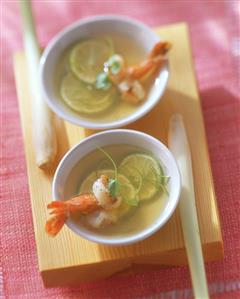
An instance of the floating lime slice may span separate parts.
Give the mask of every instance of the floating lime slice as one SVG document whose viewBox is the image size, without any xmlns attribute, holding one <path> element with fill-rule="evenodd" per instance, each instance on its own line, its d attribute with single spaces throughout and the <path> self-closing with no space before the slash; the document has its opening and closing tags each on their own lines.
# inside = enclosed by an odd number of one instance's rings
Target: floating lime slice
<svg viewBox="0 0 240 299">
<path fill-rule="evenodd" d="M 97 75 L 103 71 L 104 61 L 105 63 L 114 52 L 112 44 L 108 38 L 102 39 L 92 39 L 80 42 L 74 46 L 70 53 L 69 62 L 70 60 L 70 68 L 73 73 L 81 80 L 87 83 L 93 84 L 96 80 Z"/>
<path fill-rule="evenodd" d="M 159 190 L 158 181 L 159 183 L 159 178 L 163 173 L 158 162 L 153 158 L 146 154 L 142 154 L 138 153 L 136 154 L 132 154 L 123 159 L 119 167 L 119 172 L 127 177 L 138 191 L 138 196 L 140 201 L 148 200 L 152 198 Z"/>
<path fill-rule="evenodd" d="M 60 88 L 60 93 L 63 99 L 68 105 L 68 106 L 74 110 L 82 113 L 91 114 L 100 113 L 105 111 L 111 107 L 116 97 L 116 91 L 113 87 L 107 91 L 95 89 L 92 85 L 84 83 L 85 82 L 78 80 L 73 74 L 69 73 L 63 78 Z"/>
</svg>

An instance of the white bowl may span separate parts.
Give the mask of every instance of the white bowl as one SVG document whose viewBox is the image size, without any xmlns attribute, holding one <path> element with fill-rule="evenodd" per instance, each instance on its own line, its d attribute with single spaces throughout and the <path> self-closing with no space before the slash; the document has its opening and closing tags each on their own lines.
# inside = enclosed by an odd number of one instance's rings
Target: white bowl
<svg viewBox="0 0 240 299">
<path fill-rule="evenodd" d="M 89 120 L 83 117 L 69 108 L 63 101 L 59 100 L 54 82 L 54 75 L 56 67 L 63 52 L 72 44 L 83 38 L 90 37 L 95 34 L 102 33 L 120 34 L 133 40 L 148 53 L 159 40 L 160 40 L 157 34 L 152 31 L 149 27 L 139 22 L 126 17 L 110 15 L 104 15 L 102 16 L 97 16 L 79 21 L 69 26 L 57 35 L 49 44 L 44 51 L 40 61 L 40 82 L 43 95 L 48 104 L 57 115 L 77 125 L 88 128 L 95 129 L 107 129 L 121 127 L 133 122 L 140 118 L 152 109 L 160 99 L 166 88 L 169 75 L 168 65 L 167 61 L 161 69 L 155 84 L 149 93 L 148 97 L 145 101 L 135 112 L 120 119 L 103 123 L 103 122 L 93 120 Z"/>
<path fill-rule="evenodd" d="M 70 219 L 66 223 L 68 227 L 80 236 L 94 242 L 109 245 L 125 245 L 137 242 L 148 237 L 161 228 L 172 215 L 178 203 L 181 186 L 180 181 L 180 176 L 178 168 L 174 158 L 169 150 L 158 140 L 144 133 L 132 130 L 118 129 L 120 130 L 111 130 L 95 134 L 85 139 L 75 146 L 64 156 L 57 169 L 54 177 L 52 189 L 53 197 L 56 200 L 67 199 L 75 194 L 79 181 L 78 172 L 74 168 L 79 162 L 83 158 L 97 147 L 102 147 L 107 145 L 126 144 L 139 147 L 150 152 L 159 160 L 160 160 L 166 175 L 170 177 L 168 188 L 169 195 L 167 198 L 163 208 L 159 212 L 158 220 L 154 219 L 151 225 L 136 233 L 131 235 L 109 236 L 105 235 L 99 231 L 89 229 L 83 225 L 78 225 Z"/>
</svg>

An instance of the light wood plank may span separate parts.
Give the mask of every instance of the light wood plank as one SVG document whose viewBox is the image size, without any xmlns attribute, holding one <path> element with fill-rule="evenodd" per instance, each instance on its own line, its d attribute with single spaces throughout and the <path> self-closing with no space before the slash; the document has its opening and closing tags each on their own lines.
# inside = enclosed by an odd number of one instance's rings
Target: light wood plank
<svg viewBox="0 0 240 299">
<path fill-rule="evenodd" d="M 94 244 L 79 237 L 65 227 L 57 237 L 53 239 L 47 236 L 44 230 L 44 225 L 47 218 L 46 204 L 51 198 L 51 183 L 54 169 L 47 174 L 43 173 L 35 164 L 32 142 L 30 98 L 26 70 L 26 63 L 23 53 L 17 53 L 14 57 L 14 66 L 21 118 L 27 165 L 36 242 L 37 246 L 39 266 L 45 285 L 50 286 L 73 284 L 83 281 L 102 278 L 127 269 L 134 271 L 147 268 L 152 265 L 177 265 L 186 264 L 186 256 L 184 248 L 183 239 L 178 211 L 173 216 L 161 230 L 146 240 L 130 246 L 111 247 Z M 170 78 L 167 90 L 159 104 L 146 116 L 128 127 L 146 132 L 160 139 L 166 143 L 169 117 L 173 112 L 179 112 L 183 114 L 192 152 L 198 216 L 205 260 L 215 260 L 223 257 L 223 248 L 221 232 L 213 183 L 207 147 L 201 108 L 194 71 L 188 31 L 186 24 L 182 23 L 155 29 L 162 38 L 173 42 L 173 48 L 170 53 Z M 95 131 L 82 129 L 66 122 L 56 119 L 59 148 L 59 154 L 58 161 L 66 151 L 70 147 Z"/>
</svg>

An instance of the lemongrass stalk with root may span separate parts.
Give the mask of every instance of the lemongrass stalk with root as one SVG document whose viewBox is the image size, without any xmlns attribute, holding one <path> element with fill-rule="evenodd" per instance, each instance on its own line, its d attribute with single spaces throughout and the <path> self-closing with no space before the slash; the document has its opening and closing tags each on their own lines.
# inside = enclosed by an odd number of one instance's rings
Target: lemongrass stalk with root
<svg viewBox="0 0 240 299">
<path fill-rule="evenodd" d="M 22 0 L 20 4 L 23 26 L 24 41 L 28 72 L 29 76 L 28 76 L 32 100 L 31 102 L 32 110 L 32 128 L 33 140 L 35 148 L 36 164 L 42 169 L 46 169 L 50 168 L 55 158 L 57 150 L 57 146 L 56 135 L 54 125 L 53 115 L 42 98 L 39 85 L 39 71 L 40 49 L 37 40 L 31 9 L 31 3 L 27 0 Z"/>
<path fill-rule="evenodd" d="M 182 117 L 179 115 L 174 115 L 171 119 L 168 139 L 169 147 L 176 159 L 181 174 L 182 184 L 182 190 L 179 204 L 180 214 L 183 232 L 184 240 L 186 247 L 192 282 L 195 298 L 201 299 L 205 299 L 209 298 L 202 250 L 199 229 L 196 206 L 195 199 L 193 176 L 192 167 L 191 154 Z"/>
</svg>

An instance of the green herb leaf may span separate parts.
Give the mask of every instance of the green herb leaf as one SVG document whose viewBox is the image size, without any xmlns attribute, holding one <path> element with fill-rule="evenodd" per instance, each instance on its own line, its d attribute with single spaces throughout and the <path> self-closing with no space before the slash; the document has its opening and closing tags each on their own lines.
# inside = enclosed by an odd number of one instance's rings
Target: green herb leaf
<svg viewBox="0 0 240 299">
<path fill-rule="evenodd" d="M 109 78 L 109 75 L 107 73 L 103 72 L 99 74 L 98 75 L 96 81 L 95 86 L 97 89 L 101 89 L 106 90 L 110 88 L 111 86 L 111 82 Z"/>
<path fill-rule="evenodd" d="M 114 197 L 118 196 L 119 192 L 119 184 L 117 180 L 118 179 L 111 179 L 109 182 L 108 187 L 110 195 L 110 196 Z"/>
</svg>

